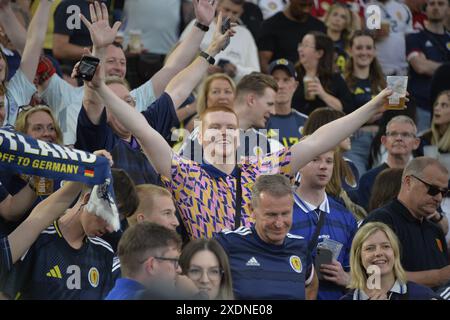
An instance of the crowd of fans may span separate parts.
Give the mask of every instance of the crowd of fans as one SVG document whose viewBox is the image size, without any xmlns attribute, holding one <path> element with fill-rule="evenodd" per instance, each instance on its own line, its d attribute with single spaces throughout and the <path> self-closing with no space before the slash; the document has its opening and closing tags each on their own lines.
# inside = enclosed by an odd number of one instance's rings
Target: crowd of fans
<svg viewBox="0 0 450 320">
<path fill-rule="evenodd" d="M 0 155 L 0 299 L 206 299 L 409 300 L 450 299 L 449 183 L 450 175 L 450 0 L 118 0 L 0 0 Z M 406 108 L 399 110 L 385 110 L 393 89 L 387 87 L 387 76 L 409 76 Z M 98 60 L 87 78 L 84 62 Z M 380 17 L 365 10 L 372 5 L 378 6 Z M 368 19 L 378 19 L 378 28 L 369 28 Z M 84 167 L 72 165 L 72 160 L 90 164 Z"/>
</svg>

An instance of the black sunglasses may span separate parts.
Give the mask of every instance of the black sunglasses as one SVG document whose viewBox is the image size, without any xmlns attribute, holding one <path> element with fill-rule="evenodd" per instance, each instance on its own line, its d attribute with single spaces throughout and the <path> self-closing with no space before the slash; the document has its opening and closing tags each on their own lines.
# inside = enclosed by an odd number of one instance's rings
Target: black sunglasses
<svg viewBox="0 0 450 320">
<path fill-rule="evenodd" d="M 428 188 L 427 194 L 431 196 L 435 196 L 440 193 L 441 194 L 443 198 L 447 196 L 449 191 L 448 188 L 440 188 L 436 186 L 430 184 L 426 182 L 414 175 L 410 175 L 415 178 L 427 186 Z"/>
</svg>

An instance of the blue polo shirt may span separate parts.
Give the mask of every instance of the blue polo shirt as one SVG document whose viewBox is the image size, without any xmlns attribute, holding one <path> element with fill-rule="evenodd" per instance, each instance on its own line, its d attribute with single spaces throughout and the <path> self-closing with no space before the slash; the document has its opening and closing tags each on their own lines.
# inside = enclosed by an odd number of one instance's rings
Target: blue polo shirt
<svg viewBox="0 0 450 320">
<path fill-rule="evenodd" d="M 146 183 L 159 184 L 159 175 L 147 159 L 136 139 L 133 136 L 130 142 L 125 141 L 117 136 L 107 122 L 106 109 L 102 113 L 100 121 L 98 125 L 93 124 L 90 120 L 83 106 L 78 117 L 77 130 L 77 140 L 75 144 L 75 148 L 91 152 L 97 150 L 104 149 L 110 152 L 114 161 L 114 167 L 124 169 L 130 176 L 137 185 Z M 167 140 L 170 140 L 171 133 L 171 129 L 179 125 L 172 99 L 167 93 L 163 93 L 155 102 L 142 113 L 151 127 Z"/>
<path fill-rule="evenodd" d="M 342 244 L 342 248 L 337 259 L 341 264 L 344 270 L 348 272 L 350 268 L 349 258 L 352 240 L 357 230 L 357 223 L 352 214 L 342 205 L 331 197 L 325 196 L 324 200 L 319 207 L 319 210 L 326 215 L 325 220 L 318 237 L 318 244 L 325 239 L 330 239 L 338 242 Z M 293 223 L 289 233 L 302 236 L 307 243 L 311 242 L 318 222 L 318 215 L 315 211 L 316 208 L 311 204 L 300 198 L 300 196 L 294 193 L 294 200 Z M 321 280 L 319 284 L 318 300 L 338 300 L 345 292 L 345 288 L 325 280 Z M 313 261 L 316 254 L 315 248 L 312 253 Z"/>
<path fill-rule="evenodd" d="M 313 272 L 310 255 L 307 249 L 307 242 L 300 236 L 292 235 L 288 233 L 282 245 L 268 244 L 259 237 L 254 227 L 249 228 L 241 227 L 233 231 L 226 230 L 216 235 L 216 240 L 221 244 L 228 256 L 233 280 L 233 288 L 236 299 L 271 299 L 282 300 L 286 299 L 305 300 L 305 284 L 311 283 Z"/>
<path fill-rule="evenodd" d="M 105 300 L 133 300 L 137 298 L 138 294 L 140 294 L 146 288 L 142 284 L 134 280 L 126 278 L 120 278 L 116 280 L 115 285 L 105 298 Z"/>
<path fill-rule="evenodd" d="M 372 191 L 373 186 L 376 178 L 383 170 L 390 167 L 384 162 L 383 164 L 368 171 L 362 175 L 359 182 L 359 186 L 357 190 L 351 192 L 350 195 L 351 199 L 359 205 L 368 210 L 369 203 Z"/>
</svg>

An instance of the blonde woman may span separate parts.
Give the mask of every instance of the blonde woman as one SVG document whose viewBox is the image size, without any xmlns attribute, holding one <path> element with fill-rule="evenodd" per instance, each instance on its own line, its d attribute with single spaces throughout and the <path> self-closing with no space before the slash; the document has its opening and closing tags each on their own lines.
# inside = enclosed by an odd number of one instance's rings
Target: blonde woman
<svg viewBox="0 0 450 320">
<path fill-rule="evenodd" d="M 199 90 L 196 101 L 196 107 L 194 103 L 184 108 L 178 109 L 177 114 L 184 111 L 182 109 L 188 109 L 188 115 L 186 120 L 179 116 L 180 121 L 184 120 L 185 124 L 184 128 L 190 131 L 194 130 L 194 121 L 198 119 L 198 115 L 202 113 L 207 108 L 211 106 L 221 106 L 233 109 L 233 105 L 236 92 L 236 87 L 234 81 L 227 75 L 223 73 L 217 73 L 209 76 L 202 83 Z M 196 115 L 195 118 L 191 116 Z"/>
<path fill-rule="evenodd" d="M 341 298 L 343 300 L 420 300 L 441 299 L 429 288 L 406 280 L 406 273 L 401 264 L 400 259 L 400 250 L 398 238 L 392 230 L 385 224 L 378 222 L 371 222 L 362 226 L 355 235 L 352 244 L 350 255 L 350 283 L 348 287 L 351 291 Z"/>
<path fill-rule="evenodd" d="M 421 155 L 429 156 L 438 160 L 450 171 L 450 90 L 446 90 L 439 93 L 433 107 L 433 117 L 430 129 L 424 132 L 421 136 L 421 147 L 418 152 Z"/>
</svg>

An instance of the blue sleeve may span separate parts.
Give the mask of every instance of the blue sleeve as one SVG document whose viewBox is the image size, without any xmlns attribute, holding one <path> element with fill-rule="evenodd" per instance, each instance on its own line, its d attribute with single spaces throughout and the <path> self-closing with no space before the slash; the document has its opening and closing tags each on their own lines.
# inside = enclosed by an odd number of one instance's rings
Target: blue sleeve
<svg viewBox="0 0 450 320">
<path fill-rule="evenodd" d="M 358 202 L 357 204 L 361 206 L 367 210 L 368 209 L 369 199 L 371 190 L 371 181 L 370 177 L 366 174 L 364 174 L 361 178 L 359 182 L 359 185 L 357 193 L 358 195 Z"/>
<path fill-rule="evenodd" d="M 0 282 L 12 267 L 12 260 L 10 248 L 10 245 L 7 237 L 6 236 L 0 238 Z"/>
<path fill-rule="evenodd" d="M 424 51 L 422 49 L 421 33 L 422 32 L 418 33 L 407 34 L 405 38 L 406 46 L 406 56 L 408 56 L 411 52 L 415 51 L 420 52 Z"/>
<path fill-rule="evenodd" d="M 220 233 L 215 233 L 213 237 L 222 247 L 227 254 L 228 256 L 229 252 L 229 249 L 227 244 L 228 242 L 226 238 L 226 235 L 222 232 L 218 232 Z"/>
<path fill-rule="evenodd" d="M 156 100 L 144 111 L 142 113 L 151 127 L 157 131 L 163 137 L 168 141 L 170 141 L 172 129 L 179 126 L 179 122 L 172 99 L 165 91 L 160 97 Z"/>
<path fill-rule="evenodd" d="M 98 125 L 93 124 L 90 120 L 88 116 L 84 107 L 82 106 L 78 117 L 77 128 L 77 140 L 75 144 L 75 148 L 89 152 L 93 152 L 97 150 L 104 149 L 111 152 L 115 145 L 118 138 L 113 132 L 111 128 L 107 123 L 106 114 L 106 109 L 103 110 L 100 121 Z"/>
</svg>

